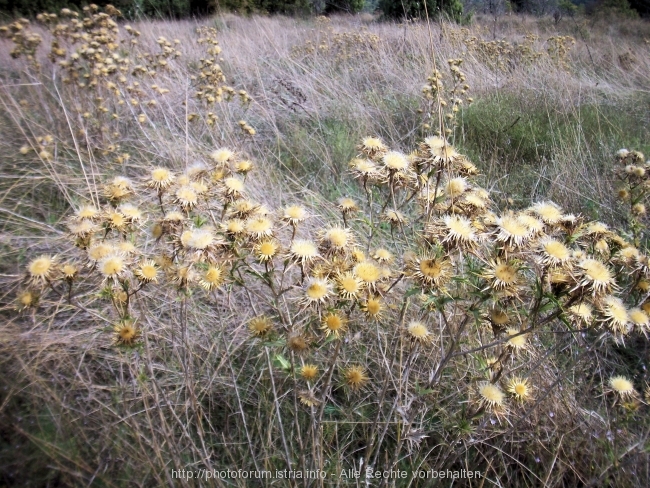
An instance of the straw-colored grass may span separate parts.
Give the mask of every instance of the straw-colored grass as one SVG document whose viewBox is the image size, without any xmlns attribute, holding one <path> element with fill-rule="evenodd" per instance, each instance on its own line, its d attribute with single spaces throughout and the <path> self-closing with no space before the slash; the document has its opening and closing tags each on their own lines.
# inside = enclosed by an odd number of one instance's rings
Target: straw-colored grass
<svg viewBox="0 0 650 488">
<path fill-rule="evenodd" d="M 633 206 L 647 195 L 632 172 L 614 171 L 614 154 L 622 147 L 649 152 L 648 94 L 650 63 L 648 24 L 638 20 L 589 25 L 585 20 L 515 17 L 478 19 L 473 26 L 379 23 L 367 16 L 309 20 L 225 15 L 210 20 L 133 23 L 141 33 L 134 46 L 121 24 L 117 52 L 133 60 L 115 94 L 102 79 L 96 91 L 63 82 L 67 72 L 47 59 L 51 34 L 41 26 L 32 26 L 45 40 L 33 62 L 10 58 L 11 41 L 0 41 L 0 372 L 0 461 L 3 483 L 30 486 L 66 485 L 155 486 L 180 484 L 171 470 L 247 470 L 322 469 L 329 484 L 342 469 L 479 470 L 484 480 L 458 480 L 462 486 L 557 486 L 598 485 L 637 486 L 649 480 L 648 433 L 645 372 L 646 328 L 637 325 L 629 336 L 612 326 L 614 279 L 625 291 L 626 306 L 647 304 L 641 285 L 648 267 L 642 258 L 627 261 L 616 252 L 633 244 L 643 250 L 645 215 Z M 111 280 L 100 280 L 81 243 L 67 235 L 71 217 L 85 203 L 108 209 L 103 185 L 123 174 L 137 183 L 133 200 L 151 216 L 146 225 L 133 224 L 128 234 L 146 256 L 165 246 L 150 234 L 160 206 L 174 206 L 172 195 L 144 187 L 153 167 L 164 166 L 179 175 L 198 162 L 213 164 L 210 153 L 226 146 L 255 164 L 244 183 L 246 197 L 270 209 L 287 264 L 243 266 L 214 291 L 172 280 L 139 287 L 125 309 Z M 490 190 L 495 216 L 534 215 L 528 205 L 551 198 L 567 212 L 606 222 L 624 234 L 572 233 L 543 224 L 584 254 L 571 257 L 573 290 L 548 282 L 549 261 L 527 230 L 525 253 L 482 214 L 484 239 L 470 245 L 458 237 L 459 254 L 433 214 L 454 199 L 449 175 L 437 172 L 450 200 L 421 208 L 414 204 L 418 179 L 400 186 L 390 169 L 373 186 L 353 177 L 348 162 L 360 154 L 382 164 L 381 155 L 358 149 L 363 137 L 379 136 L 390 149 L 408 153 L 439 127 L 437 99 L 421 91 L 436 66 L 450 80 L 447 59 L 459 59 L 469 88 L 451 127 L 450 143 L 471 158 L 483 175 L 470 183 Z M 377 269 L 352 267 L 352 248 L 341 251 L 352 275 L 386 298 L 383 322 L 366 321 L 368 303 L 315 312 L 298 297 L 319 264 L 287 245 L 299 239 L 321 239 L 324 227 L 346 226 Z M 196 94 L 202 59 L 213 57 L 236 93 L 232 100 L 208 106 Z M 50 281 L 27 268 L 37 256 L 56 256 L 56 263 L 76 260 L 85 279 Z M 455 276 L 443 293 L 426 287 L 414 264 L 432 258 L 453 261 Z M 159 36 L 180 52 L 153 76 L 132 76 L 133 66 L 147 63 L 146 53 L 160 53 Z M 204 202 L 184 223 L 190 227 L 220 223 L 233 207 Z M 134 347 L 116 343 L 115 324 L 134 317 L 142 335 Z M 497 281 L 496 269 L 503 259 L 525 277 L 516 293 Z M 599 309 L 599 319 L 589 329 L 567 310 L 582 299 Z M 588 273 L 594 256 L 618 271 L 600 290 Z M 346 195 L 365 203 L 365 218 L 341 217 L 336 200 Z M 180 234 L 171 248 L 203 273 L 209 259 L 190 253 Z M 222 53 L 212 54 L 198 40 L 201 26 L 215 27 Z M 312 217 L 293 226 L 281 209 L 299 202 Z M 412 226 L 379 216 L 396 202 L 402 202 Z M 391 278 L 370 279 L 384 264 L 378 246 L 394 254 Z M 369 481 L 370 485 L 431 486 L 430 479 Z M 308 329 L 312 356 L 301 356 L 295 332 Z M 274 480 L 275 486 L 331 486 L 319 480 Z M 250 480 L 203 480 L 196 485 L 252 486 Z M 318 380 L 310 384 L 300 378 L 309 362 L 318 363 Z M 618 202 L 615 192 L 626 183 L 639 201 Z M 270 313 L 277 329 L 267 334 L 264 319 L 251 329 L 250 319 Z M 506 304 L 511 312 L 507 334 L 495 317 Z M 332 236 L 318 251 L 330 261 L 337 254 Z M 209 187 L 224 201 L 237 198 L 219 182 Z M 26 289 L 41 295 L 37 306 L 19 300 Z M 334 311 L 346 317 L 342 328 L 325 320 Z M 513 385 L 523 378 L 532 389 L 531 397 Z M 260 250 L 247 240 L 239 251 L 252 255 Z M 502 247 L 494 263 L 485 247 Z M 624 161 L 643 166 L 632 153 Z"/>
</svg>

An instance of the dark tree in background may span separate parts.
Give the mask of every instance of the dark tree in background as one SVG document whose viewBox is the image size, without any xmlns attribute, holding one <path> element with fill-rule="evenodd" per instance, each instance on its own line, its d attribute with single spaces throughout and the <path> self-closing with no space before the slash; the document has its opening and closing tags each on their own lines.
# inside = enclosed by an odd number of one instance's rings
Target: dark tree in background
<svg viewBox="0 0 650 488">
<path fill-rule="evenodd" d="M 461 20 L 463 12 L 463 5 L 460 0 L 426 0 L 426 12 L 423 0 L 380 0 L 379 7 L 386 17 L 399 19 L 404 18 L 410 19 L 421 18 L 426 18 L 426 13 L 428 13 L 430 18 L 437 18 L 441 16 L 446 16 L 457 22 Z"/>
<path fill-rule="evenodd" d="M 372 11 L 376 5 L 388 19 L 421 19 L 426 17 L 425 8 L 431 18 L 447 18 L 459 22 L 463 17 L 463 1 L 470 11 L 496 14 L 509 9 L 515 12 L 528 13 L 535 15 L 548 15 L 562 9 L 562 4 L 573 4 L 583 6 L 588 15 L 602 15 L 606 12 L 614 11 L 624 15 L 639 15 L 643 17 L 650 17 L 650 0 L 386 0 L 93 0 L 0 0 L 0 17 L 6 19 L 17 16 L 33 17 L 41 12 L 58 12 L 62 8 L 70 8 L 80 11 L 83 6 L 93 2 L 101 6 L 111 3 L 121 10 L 126 18 L 153 17 L 177 18 L 208 15 L 218 11 L 230 11 L 243 14 L 258 12 L 273 14 L 302 15 L 330 13 L 337 12 L 356 13 L 364 9 Z"/>
</svg>

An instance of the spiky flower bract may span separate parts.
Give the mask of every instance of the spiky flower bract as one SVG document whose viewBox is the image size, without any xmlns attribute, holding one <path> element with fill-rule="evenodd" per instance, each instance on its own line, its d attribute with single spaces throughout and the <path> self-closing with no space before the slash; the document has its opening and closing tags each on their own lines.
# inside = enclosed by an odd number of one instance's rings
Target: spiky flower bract
<svg viewBox="0 0 650 488">
<path fill-rule="evenodd" d="M 500 259 L 490 260 L 488 267 L 484 270 L 483 277 L 488 283 L 486 290 L 490 289 L 504 294 L 508 296 L 517 294 L 520 280 L 519 270 L 516 263 L 504 261 Z"/>
<path fill-rule="evenodd" d="M 540 202 L 533 205 L 529 210 L 541 218 L 545 223 L 550 224 L 554 224 L 560 221 L 562 217 L 562 213 L 560 208 L 552 202 Z"/>
<path fill-rule="evenodd" d="M 443 286 L 450 280 L 453 275 L 453 266 L 451 261 L 447 256 L 437 257 L 427 255 L 416 258 L 408 263 L 407 267 L 407 273 L 411 276 L 424 288 L 430 288 L 432 287 L 439 288 Z"/>
<path fill-rule="evenodd" d="M 528 334 L 523 333 L 519 330 L 514 328 L 507 328 L 506 332 L 509 338 L 506 345 L 515 352 L 519 352 L 528 349 L 529 345 L 528 340 Z"/>
<path fill-rule="evenodd" d="M 321 322 L 321 329 L 325 332 L 326 336 L 333 335 L 337 338 L 347 330 L 347 319 L 342 315 L 338 312 L 331 312 L 324 315 Z"/>
<path fill-rule="evenodd" d="M 371 297 L 361 304 L 361 309 L 369 319 L 377 320 L 378 322 L 382 318 L 385 307 L 384 303 L 380 298 L 376 297 Z"/>
<path fill-rule="evenodd" d="M 613 392 L 621 398 L 625 400 L 629 399 L 635 396 L 637 393 L 632 382 L 624 376 L 615 376 L 610 378 L 608 382 L 609 386 Z"/>
<path fill-rule="evenodd" d="M 269 237 L 273 236 L 273 222 L 266 217 L 260 216 L 247 221 L 246 224 L 246 231 L 250 237 L 254 240 L 258 240 Z"/>
<path fill-rule="evenodd" d="M 141 336 L 141 332 L 133 320 L 124 320 L 115 325 L 114 329 L 115 335 L 115 340 L 117 344 L 121 345 L 130 346 L 134 345 Z"/>
<path fill-rule="evenodd" d="M 588 258 L 581 261 L 578 266 L 582 271 L 578 284 L 579 286 L 583 287 L 594 295 L 601 295 L 610 292 L 615 286 L 615 277 L 607 266 L 600 261 Z"/>
<path fill-rule="evenodd" d="M 514 377 L 507 381 L 507 391 L 517 400 L 521 402 L 525 401 L 529 399 L 531 394 L 531 388 L 527 379 L 522 379 L 518 377 Z"/>
<path fill-rule="evenodd" d="M 300 370 L 300 374 L 302 378 L 308 381 L 312 381 L 317 377 L 319 370 L 317 366 L 312 364 L 305 364 Z"/>
<path fill-rule="evenodd" d="M 626 335 L 630 330 L 630 319 L 628 311 L 623 301 L 618 297 L 610 295 L 602 299 L 601 312 L 603 316 L 602 321 L 614 334 Z"/>
<path fill-rule="evenodd" d="M 353 390 L 357 390 L 363 387 L 369 380 L 366 369 L 359 365 L 354 365 L 347 368 L 343 371 L 343 378 L 345 383 L 349 388 Z"/>
<path fill-rule="evenodd" d="M 308 279 L 304 286 L 303 295 L 301 299 L 306 305 L 321 305 L 331 296 L 331 285 L 327 280 L 319 278 L 312 278 L 314 277 Z"/>
<path fill-rule="evenodd" d="M 479 402 L 485 409 L 497 409 L 503 406 L 505 397 L 503 391 L 496 385 L 486 382 L 482 382 L 478 384 Z"/>
<path fill-rule="evenodd" d="M 156 263 L 152 260 L 146 260 L 140 264 L 134 273 L 139 280 L 146 283 L 149 282 L 157 282 L 158 274 L 158 267 Z"/>
<path fill-rule="evenodd" d="M 55 271 L 56 263 L 55 259 L 53 257 L 44 255 L 31 261 L 27 268 L 31 278 L 34 281 L 43 283 L 51 279 Z"/>
<path fill-rule="evenodd" d="M 306 220 L 309 216 L 305 208 L 299 205 L 292 205 L 285 208 L 283 213 L 282 220 L 283 220 L 294 226 Z"/>
<path fill-rule="evenodd" d="M 254 318 L 250 320 L 248 326 L 249 330 L 253 336 L 260 337 L 264 337 L 272 330 L 273 326 L 273 321 L 268 317 L 263 315 Z"/>
<path fill-rule="evenodd" d="M 211 291 L 220 287 L 224 283 L 225 279 L 225 272 L 222 266 L 216 265 L 210 265 L 203 275 L 199 282 L 202 287 L 208 291 Z"/>
<path fill-rule="evenodd" d="M 378 281 L 382 278 L 381 271 L 375 264 L 370 261 L 366 261 L 359 263 L 353 268 L 353 272 L 356 277 L 360 279 L 363 283 L 372 288 L 376 287 Z"/>
<path fill-rule="evenodd" d="M 408 335 L 414 340 L 423 343 L 428 343 L 431 339 L 431 334 L 427 327 L 423 322 L 419 321 L 413 321 L 408 324 L 407 329 Z"/>
<path fill-rule="evenodd" d="M 312 242 L 307 240 L 295 240 L 292 244 L 289 250 L 289 256 L 293 261 L 302 265 L 305 265 L 312 262 L 319 257 L 318 247 Z"/>
<path fill-rule="evenodd" d="M 166 190 L 173 182 L 175 178 L 172 172 L 165 168 L 161 167 L 155 167 L 151 172 L 150 180 L 147 182 L 148 186 L 158 191 Z"/>
<path fill-rule="evenodd" d="M 337 290 L 342 299 L 343 298 L 349 300 L 357 299 L 364 288 L 363 282 L 352 272 L 347 272 L 338 275 L 336 279 Z"/>
<path fill-rule="evenodd" d="M 119 254 L 110 254 L 97 263 L 99 270 L 106 279 L 110 279 L 117 280 L 125 276 L 128 270 L 125 258 Z"/>
</svg>

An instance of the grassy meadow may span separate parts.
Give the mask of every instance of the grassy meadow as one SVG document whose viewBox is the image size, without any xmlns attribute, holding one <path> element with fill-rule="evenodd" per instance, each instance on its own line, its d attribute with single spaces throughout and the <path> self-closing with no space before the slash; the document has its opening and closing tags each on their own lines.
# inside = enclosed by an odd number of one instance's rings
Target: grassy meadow
<svg viewBox="0 0 650 488">
<path fill-rule="evenodd" d="M 453 479 L 453 486 L 646 486 L 650 481 L 648 345 L 650 282 L 646 207 L 650 184 L 650 23 L 637 19 L 476 17 L 471 25 L 380 22 L 372 15 L 299 18 L 224 15 L 197 20 L 124 22 L 109 9 L 7 24 L 0 45 L 0 486 L 450 486 L 451 480 L 412 477 L 428 470 L 479 470 L 481 479 Z M 324 471 L 325 479 L 206 479 L 203 471 L 221 470 Z M 364 479 L 365 468 L 408 471 L 407 479 Z M 192 471 L 194 480 L 179 480 L 171 470 Z M 363 473 L 358 481 L 339 476 L 350 468 Z"/>
</svg>

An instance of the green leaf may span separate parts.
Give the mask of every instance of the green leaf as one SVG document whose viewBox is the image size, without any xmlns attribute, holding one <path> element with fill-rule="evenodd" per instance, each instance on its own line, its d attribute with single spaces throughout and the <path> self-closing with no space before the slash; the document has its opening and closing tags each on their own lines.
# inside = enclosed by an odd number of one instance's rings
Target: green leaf
<svg viewBox="0 0 650 488">
<path fill-rule="evenodd" d="M 291 371 L 291 365 L 289 361 L 281 354 L 276 354 L 273 359 L 275 366 L 287 372 Z"/>
</svg>

